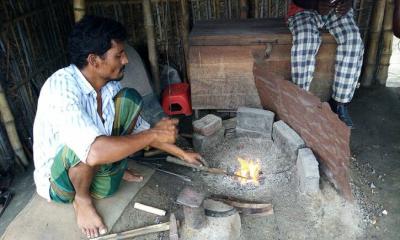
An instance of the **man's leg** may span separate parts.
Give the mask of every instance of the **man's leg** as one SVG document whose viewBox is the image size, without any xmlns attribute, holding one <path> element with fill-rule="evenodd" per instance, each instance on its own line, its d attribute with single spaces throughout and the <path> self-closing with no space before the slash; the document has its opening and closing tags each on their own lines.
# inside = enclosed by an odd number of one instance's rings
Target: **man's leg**
<svg viewBox="0 0 400 240">
<path fill-rule="evenodd" d="M 50 195 L 52 200 L 56 202 L 69 203 L 73 202 L 77 218 L 77 222 L 83 233 L 90 237 L 94 237 L 107 231 L 106 227 L 96 210 L 92 202 L 92 198 L 102 198 L 110 196 L 117 191 L 127 166 L 127 161 L 123 160 L 111 164 L 107 164 L 94 168 L 82 163 L 72 150 L 65 146 L 59 151 L 54 160 L 51 171 L 51 181 Z M 140 95 L 134 89 L 123 89 L 118 93 L 114 99 L 116 113 L 113 126 L 112 134 L 117 136 L 130 134 L 134 128 L 141 109 L 142 103 Z"/>
<path fill-rule="evenodd" d="M 312 80 L 315 68 L 315 57 L 318 51 L 321 42 L 320 33 L 318 27 L 320 24 L 319 15 L 313 11 L 303 11 L 288 19 L 289 24 L 289 28 L 292 33 L 293 39 L 293 45 L 291 51 L 291 67 L 292 81 L 301 88 L 308 91 Z"/>
<path fill-rule="evenodd" d="M 107 231 L 107 229 L 102 220 L 102 219 L 97 212 L 93 204 L 92 198 L 90 194 L 90 188 L 92 181 L 97 169 L 91 167 L 83 163 L 79 163 L 78 165 L 70 169 L 68 173 L 70 180 L 73 185 L 75 189 L 75 197 L 73 203 L 74 208 L 76 213 L 77 223 L 79 227 L 86 236 L 91 238 L 96 237 L 100 234 L 105 234 Z"/>
<path fill-rule="evenodd" d="M 353 10 L 350 10 L 346 15 L 339 17 L 332 13 L 329 16 L 326 25 L 326 27 L 335 38 L 338 44 L 337 52 L 336 56 L 335 75 L 334 83 L 332 87 L 333 91 L 332 96 L 331 106 L 333 106 L 333 110 L 338 114 L 340 119 L 350 127 L 354 126 L 347 110 L 346 104 L 350 102 L 354 94 L 360 74 L 362 65 L 364 49 L 363 43 L 359 33 L 359 30 L 353 18 Z"/>
<path fill-rule="evenodd" d="M 73 203 L 77 219 L 77 224 L 84 234 L 89 238 L 96 237 L 99 233 L 103 234 L 107 232 L 107 229 L 95 208 L 92 201 L 91 185 L 97 168 L 93 168 L 81 162 L 80 160 L 71 149 L 66 146 L 59 151 L 54 160 L 51 170 L 51 181 L 50 196 L 52 201 L 64 203 Z"/>
</svg>

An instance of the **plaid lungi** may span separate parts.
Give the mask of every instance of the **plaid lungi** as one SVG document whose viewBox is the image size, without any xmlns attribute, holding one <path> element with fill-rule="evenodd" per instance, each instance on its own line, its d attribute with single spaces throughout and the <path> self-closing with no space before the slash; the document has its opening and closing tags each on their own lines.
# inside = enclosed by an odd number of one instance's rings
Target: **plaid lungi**
<svg viewBox="0 0 400 240">
<path fill-rule="evenodd" d="M 359 30 L 353 18 L 353 8 L 345 16 L 338 16 L 332 11 L 327 15 L 322 16 L 315 11 L 306 10 L 298 13 L 288 19 L 289 28 L 293 36 L 293 45 L 291 51 L 291 61 L 292 81 L 300 87 L 308 91 L 312 80 L 315 68 L 315 57 L 321 44 L 320 29 L 325 27 L 334 37 L 338 45 L 336 56 L 334 82 L 332 88 L 333 92 L 332 97 L 336 102 L 346 103 L 351 101 L 358 81 L 362 65 L 364 48 L 362 40 L 359 33 Z"/>
<path fill-rule="evenodd" d="M 50 196 L 53 201 L 65 203 L 70 203 L 74 200 L 75 190 L 68 176 L 68 170 L 78 164 L 80 160 L 72 150 L 65 145 L 58 153 L 55 158 L 51 170 L 51 176 L 50 180 L 51 184 L 50 191 Z M 112 134 L 114 136 L 120 136 L 130 134 L 140 113 L 142 106 L 142 99 L 139 93 L 133 89 L 124 88 L 114 97 L 115 111 L 115 117 L 113 125 Z M 91 196 L 98 199 L 108 197 L 118 190 L 122 177 L 127 166 L 127 160 L 123 158 L 123 160 L 110 164 L 101 165 L 93 178 L 90 190 Z"/>
</svg>

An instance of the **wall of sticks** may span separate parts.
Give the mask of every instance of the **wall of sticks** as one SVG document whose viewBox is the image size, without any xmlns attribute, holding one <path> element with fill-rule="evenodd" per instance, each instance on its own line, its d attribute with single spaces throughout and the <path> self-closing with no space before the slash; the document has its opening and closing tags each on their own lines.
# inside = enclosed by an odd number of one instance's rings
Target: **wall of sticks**
<svg viewBox="0 0 400 240">
<path fill-rule="evenodd" d="M 197 22 L 203 20 L 211 20 L 249 18 L 283 18 L 286 14 L 289 0 L 85 0 L 17 0 L 0 0 L 0 18 L 1 24 L 0 47 L 0 102 L 3 95 L 5 103 L 0 103 L 2 120 L 0 127 L 0 174 L 15 165 L 26 166 L 32 157 L 32 128 L 40 89 L 46 79 L 56 70 L 68 64 L 66 52 L 67 37 L 74 22 L 74 12 L 78 17 L 85 13 L 99 15 L 112 18 L 124 24 L 128 31 L 130 44 L 136 48 L 146 62 L 150 65 L 149 69 L 155 76 L 159 66 L 165 64 L 175 67 L 180 72 L 183 79 L 187 79 L 186 72 L 186 60 L 188 31 Z M 388 15 L 394 0 L 354 0 L 355 17 L 366 45 L 366 62 L 364 72 L 373 77 L 362 85 L 374 85 L 380 57 L 387 60 L 390 55 L 388 48 L 391 39 Z M 154 31 L 155 61 L 148 53 L 150 52 L 148 30 Z M 384 85 L 385 67 L 388 63 L 383 60 L 379 69 L 379 83 Z M 150 14 L 146 16 L 146 4 Z M 384 39 L 384 45 L 380 44 L 380 39 Z M 7 116 L 6 105 L 10 105 Z"/>
</svg>

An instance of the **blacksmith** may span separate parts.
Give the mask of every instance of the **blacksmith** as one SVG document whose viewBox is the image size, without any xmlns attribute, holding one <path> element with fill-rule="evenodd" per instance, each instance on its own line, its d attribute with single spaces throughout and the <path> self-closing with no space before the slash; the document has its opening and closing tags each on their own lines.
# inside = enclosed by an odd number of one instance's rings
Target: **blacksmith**
<svg viewBox="0 0 400 240">
<path fill-rule="evenodd" d="M 356 88 L 362 65 L 364 47 L 359 31 L 353 17 L 352 0 L 292 0 L 288 13 L 288 24 L 293 36 L 293 44 L 291 52 L 291 61 L 292 81 L 300 87 L 308 91 L 312 80 L 315 68 L 315 58 L 321 43 L 320 29 L 326 28 L 335 38 L 338 45 L 336 55 L 335 74 L 332 88 L 333 92 L 329 102 L 333 111 L 338 114 L 338 116 L 348 127 L 353 128 L 353 123 L 347 109 L 347 105 L 352 99 Z"/>
<path fill-rule="evenodd" d="M 117 191 L 122 179 L 129 181 L 141 181 L 143 177 L 128 170 L 126 157 L 149 146 L 166 151 L 190 163 L 198 164 L 199 154 L 186 152 L 174 145 L 177 133 L 177 120 L 163 119 L 152 128 L 140 115 L 142 104 L 141 96 L 133 89 L 122 89 L 118 80 L 124 76 L 124 66 L 129 62 L 123 48 L 127 32 L 121 24 L 112 20 L 93 16 L 86 16 L 74 27 L 69 39 L 70 65 L 57 71 L 46 81 L 41 90 L 34 126 L 34 161 L 35 165 L 34 178 L 39 195 L 51 201 L 63 203 L 73 203 L 78 225 L 84 234 L 91 238 L 107 232 L 106 226 L 93 205 L 92 199 L 108 197 Z"/>
</svg>

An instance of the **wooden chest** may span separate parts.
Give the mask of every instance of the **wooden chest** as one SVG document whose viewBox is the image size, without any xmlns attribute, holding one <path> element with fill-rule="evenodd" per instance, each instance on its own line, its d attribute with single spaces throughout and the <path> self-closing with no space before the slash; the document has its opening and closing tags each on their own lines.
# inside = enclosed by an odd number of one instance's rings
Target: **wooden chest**
<svg viewBox="0 0 400 240">
<path fill-rule="evenodd" d="M 194 26 L 190 35 L 189 66 L 189 72 L 191 87 L 192 109 L 235 109 L 239 106 L 261 107 L 260 100 L 254 83 L 253 70 L 254 62 L 260 63 L 268 69 L 282 75 L 287 79 L 290 79 L 290 52 L 292 44 L 292 35 L 283 19 L 250 19 L 252 20 L 209 21 L 197 22 Z M 333 37 L 328 33 L 322 33 L 322 43 L 317 56 L 316 70 L 311 86 L 311 91 L 323 100 L 327 100 L 330 95 L 333 77 L 336 48 L 336 43 Z"/>
</svg>

